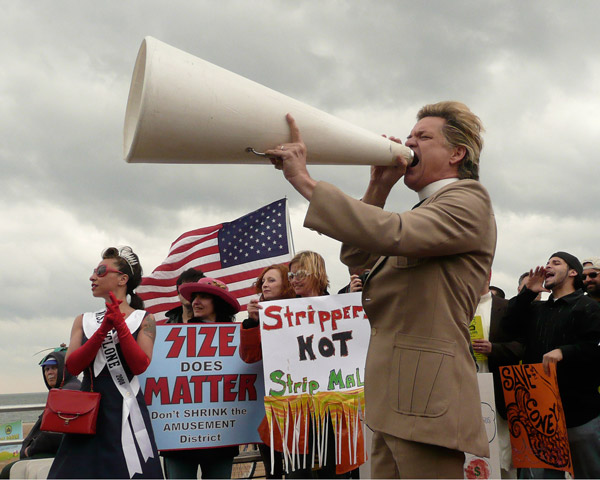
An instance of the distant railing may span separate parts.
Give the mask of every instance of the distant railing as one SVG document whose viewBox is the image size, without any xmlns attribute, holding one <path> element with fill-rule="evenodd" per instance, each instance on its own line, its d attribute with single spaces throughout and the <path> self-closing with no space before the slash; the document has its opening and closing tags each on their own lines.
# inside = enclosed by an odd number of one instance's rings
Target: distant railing
<svg viewBox="0 0 600 480">
<path fill-rule="evenodd" d="M 234 468 L 232 474 L 232 478 L 251 478 L 254 476 L 257 462 L 261 460 L 260 454 L 254 445 L 245 445 L 241 447 L 239 455 L 234 458 Z M 26 405 L 14 405 L 0 406 L 0 413 L 4 413 L 30 411 L 41 411 L 45 409 L 46 404 L 28 404 Z M 15 440 L 4 440 L 0 441 L 0 446 L 17 445 L 21 445 L 24 439 L 17 439 Z"/>
<path fill-rule="evenodd" d="M 28 404 L 26 405 L 14 405 L 0 406 L 0 413 L 20 412 L 27 411 L 39 411 L 44 410 L 46 404 Z M 0 446 L 14 445 L 18 445 L 22 443 L 24 439 L 18 439 L 14 440 L 4 440 L 0 441 Z"/>
</svg>

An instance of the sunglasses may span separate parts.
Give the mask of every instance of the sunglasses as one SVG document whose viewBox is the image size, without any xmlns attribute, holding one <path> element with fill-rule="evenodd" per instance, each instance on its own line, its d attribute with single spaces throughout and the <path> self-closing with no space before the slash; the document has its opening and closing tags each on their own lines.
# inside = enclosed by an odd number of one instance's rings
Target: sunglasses
<svg viewBox="0 0 600 480">
<path fill-rule="evenodd" d="M 588 273 L 583 273 L 583 278 L 588 277 L 592 279 L 594 279 L 598 276 L 598 272 L 592 272 Z"/>
<path fill-rule="evenodd" d="M 312 273 L 305 270 L 299 270 L 294 273 L 295 272 L 288 272 L 288 278 L 290 281 L 296 279 L 297 281 L 301 281 L 307 277 L 308 276 L 312 274 Z"/>
<path fill-rule="evenodd" d="M 94 269 L 93 272 L 96 276 L 100 277 L 104 277 L 105 276 L 109 273 L 115 273 L 124 274 L 123 272 L 110 268 L 103 264 Z"/>
</svg>

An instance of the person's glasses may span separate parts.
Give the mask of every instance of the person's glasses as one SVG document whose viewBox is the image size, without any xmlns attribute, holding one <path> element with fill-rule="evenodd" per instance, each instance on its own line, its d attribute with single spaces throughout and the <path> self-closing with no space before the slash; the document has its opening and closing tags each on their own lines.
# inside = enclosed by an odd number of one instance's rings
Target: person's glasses
<svg viewBox="0 0 600 480">
<path fill-rule="evenodd" d="M 592 272 L 588 273 L 583 273 L 583 278 L 588 277 L 592 279 L 594 279 L 598 276 L 598 272 Z"/>
<path fill-rule="evenodd" d="M 93 271 L 94 274 L 99 277 L 103 277 L 107 275 L 107 273 L 115 273 L 124 274 L 121 271 L 110 268 L 105 265 L 101 265 L 96 268 Z"/>
<path fill-rule="evenodd" d="M 312 273 L 305 270 L 299 270 L 294 273 L 295 272 L 288 272 L 288 279 L 291 281 L 295 279 L 298 281 L 301 281 L 311 274 Z"/>
</svg>

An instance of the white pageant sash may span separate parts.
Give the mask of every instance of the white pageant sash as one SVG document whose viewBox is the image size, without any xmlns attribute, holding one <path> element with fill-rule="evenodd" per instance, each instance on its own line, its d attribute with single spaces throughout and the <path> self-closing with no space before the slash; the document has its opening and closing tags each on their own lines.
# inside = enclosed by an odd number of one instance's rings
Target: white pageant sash
<svg viewBox="0 0 600 480">
<path fill-rule="evenodd" d="M 136 451 L 134 435 L 142 454 L 144 462 L 153 457 L 152 446 L 136 396 L 140 389 L 137 375 L 129 382 L 115 346 L 120 341 L 114 328 L 105 338 L 94 362 L 95 377 L 107 365 L 113 381 L 123 398 L 122 421 L 121 437 L 124 455 L 130 478 L 137 473 L 142 473 L 141 464 Z M 89 331 L 92 335 L 102 323 L 106 309 L 98 312 L 84 314 L 83 323 L 85 336 L 90 337 Z M 134 310 L 125 321 L 131 333 L 135 332 L 141 324 L 146 312 L 142 310 Z M 131 426 L 127 420 L 131 418 Z"/>
<path fill-rule="evenodd" d="M 83 314 L 83 322 L 82 320 L 84 334 L 89 339 L 95 333 L 102 323 L 107 309 L 103 309 L 96 312 L 88 312 Z M 139 328 L 145 316 L 146 312 L 143 310 L 136 310 L 130 314 L 125 321 L 129 329 L 132 334 Z M 106 364 L 106 360 L 105 356 L 101 355 L 99 350 L 94 361 L 93 371 L 95 376 L 99 375 Z M 119 343 L 117 335 L 115 334 L 115 343 Z M 115 333 L 114 329 L 110 333 Z"/>
</svg>

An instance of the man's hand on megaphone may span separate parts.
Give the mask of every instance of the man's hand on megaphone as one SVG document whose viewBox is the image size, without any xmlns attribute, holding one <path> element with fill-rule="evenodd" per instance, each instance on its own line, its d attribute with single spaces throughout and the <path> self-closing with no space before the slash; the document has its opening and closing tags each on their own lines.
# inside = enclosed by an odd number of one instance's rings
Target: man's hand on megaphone
<svg viewBox="0 0 600 480">
<path fill-rule="evenodd" d="M 381 166 L 373 165 L 371 168 L 371 173 L 370 182 L 374 183 L 383 188 L 387 188 L 390 190 L 404 175 L 408 166 L 407 160 L 400 156 L 394 158 L 395 162 L 392 166 Z M 389 140 L 399 144 L 402 144 L 401 140 L 394 136 L 390 136 Z M 389 138 L 385 135 L 381 135 L 385 138 Z"/>
<path fill-rule="evenodd" d="M 270 157 L 273 164 L 277 169 L 283 170 L 284 176 L 300 194 L 310 201 L 312 194 L 317 182 L 309 176 L 306 164 L 307 149 L 301 138 L 299 129 L 293 117 L 288 113 L 286 117 L 290 130 L 291 142 L 281 145 L 274 149 L 266 150 L 265 153 Z"/>
<path fill-rule="evenodd" d="M 375 205 L 383 208 L 390 192 L 393 187 L 404 175 L 408 166 L 408 162 L 404 158 L 399 156 L 394 159 L 394 164 L 390 166 L 379 166 L 375 165 L 371 166 L 370 177 L 370 181 L 362 201 L 371 205 Z M 391 135 L 388 140 L 401 144 L 401 140 Z M 385 134 L 383 137 L 388 138 Z"/>
</svg>

